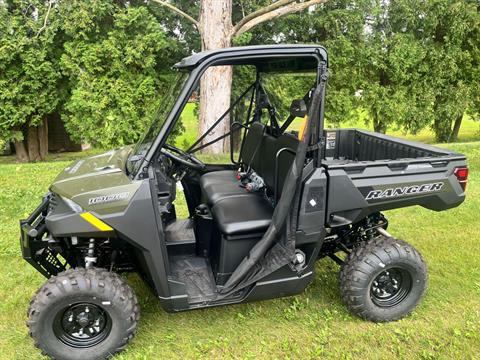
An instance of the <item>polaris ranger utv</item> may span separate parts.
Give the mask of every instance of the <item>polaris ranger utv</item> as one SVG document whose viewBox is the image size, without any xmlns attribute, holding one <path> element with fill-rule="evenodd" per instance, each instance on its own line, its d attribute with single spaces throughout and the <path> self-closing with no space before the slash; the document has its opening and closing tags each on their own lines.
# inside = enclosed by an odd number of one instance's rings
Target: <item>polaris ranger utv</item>
<svg viewBox="0 0 480 360">
<path fill-rule="evenodd" d="M 427 286 L 427 268 L 417 250 L 387 232 L 388 221 L 380 211 L 415 205 L 438 211 L 458 206 L 464 199 L 468 173 L 465 156 L 451 151 L 357 129 L 324 130 L 324 99 L 327 74 L 327 53 L 323 47 L 308 45 L 278 45 L 233 48 L 198 53 L 184 59 L 175 66 L 178 78 L 150 129 L 138 144 L 77 161 L 60 173 L 36 210 L 21 223 L 21 246 L 23 257 L 48 279 L 32 299 L 28 315 L 29 331 L 39 349 L 53 358 L 66 359 L 104 358 L 125 348 L 135 331 L 139 318 L 139 306 L 134 292 L 118 273 L 138 272 L 155 293 L 165 310 L 172 312 L 279 297 L 301 293 L 313 279 L 316 261 L 327 256 L 340 264 L 340 294 L 349 310 L 362 318 L 376 322 L 393 321 L 406 316 L 421 300 Z M 255 70 L 252 81 L 207 131 L 184 150 L 172 140 L 182 112 L 206 70 L 214 66 L 246 66 Z M 287 96 L 268 89 L 266 79 L 273 74 L 289 74 L 294 82 L 305 72 L 311 75 L 305 94 L 287 94 L 293 98 L 286 118 L 281 118 L 273 100 Z M 216 141 L 227 141 L 230 145 L 229 164 L 206 164 L 200 160 L 199 151 Z M 177 219 L 175 207 L 177 186 L 183 188 L 189 214 L 185 219 Z M 244 104 L 244 118 L 234 122 L 233 109 L 240 104 Z M 222 121 L 230 121 L 229 131 L 212 139 Z"/>
</svg>

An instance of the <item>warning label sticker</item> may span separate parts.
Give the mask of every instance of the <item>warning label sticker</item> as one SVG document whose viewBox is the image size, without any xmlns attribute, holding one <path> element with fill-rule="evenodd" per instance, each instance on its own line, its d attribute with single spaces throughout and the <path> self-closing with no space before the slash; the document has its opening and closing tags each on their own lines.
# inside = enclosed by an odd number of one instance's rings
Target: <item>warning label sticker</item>
<svg viewBox="0 0 480 360">
<path fill-rule="evenodd" d="M 336 141 L 336 132 L 327 132 L 326 137 L 326 150 L 335 149 Z"/>
</svg>

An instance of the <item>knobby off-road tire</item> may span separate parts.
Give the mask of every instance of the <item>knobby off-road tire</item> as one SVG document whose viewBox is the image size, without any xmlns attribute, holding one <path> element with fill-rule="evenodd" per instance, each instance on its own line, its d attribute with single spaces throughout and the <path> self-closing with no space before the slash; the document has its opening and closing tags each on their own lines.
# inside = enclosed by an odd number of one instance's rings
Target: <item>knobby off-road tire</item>
<svg viewBox="0 0 480 360">
<path fill-rule="evenodd" d="M 410 313 L 420 301 L 424 295 L 428 280 L 426 264 L 418 251 L 402 240 L 389 237 L 380 236 L 364 243 L 353 250 L 347 257 L 341 268 L 340 275 L 340 290 L 342 299 L 352 313 L 364 319 L 376 322 L 383 322 L 394 321 L 404 317 Z"/>
<path fill-rule="evenodd" d="M 31 301 L 28 316 L 27 324 L 30 335 L 34 340 L 37 347 L 42 350 L 43 354 L 55 359 L 81 360 L 94 359 L 103 359 L 123 350 L 134 335 L 139 318 L 139 308 L 136 296 L 130 286 L 117 274 L 103 269 L 95 268 L 88 269 L 78 268 L 68 270 L 49 279 L 37 292 Z"/>
</svg>

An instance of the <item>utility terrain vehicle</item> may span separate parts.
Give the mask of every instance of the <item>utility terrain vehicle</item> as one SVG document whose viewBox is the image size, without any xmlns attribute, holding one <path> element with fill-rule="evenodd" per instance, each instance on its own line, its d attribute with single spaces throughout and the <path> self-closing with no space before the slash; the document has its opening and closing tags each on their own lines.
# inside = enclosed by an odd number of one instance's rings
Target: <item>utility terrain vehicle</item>
<svg viewBox="0 0 480 360">
<path fill-rule="evenodd" d="M 21 247 L 24 258 L 48 279 L 33 298 L 28 313 L 28 328 L 37 346 L 51 357 L 65 359 L 103 358 L 123 349 L 132 337 L 139 319 L 139 306 L 134 292 L 118 273 L 138 272 L 153 291 L 166 311 L 178 311 L 267 299 L 301 293 L 313 279 L 316 261 L 327 256 L 340 264 L 340 294 L 351 313 L 375 322 L 394 321 L 408 314 L 420 301 L 427 285 L 427 268 L 417 250 L 387 232 L 388 221 L 380 211 L 415 205 L 438 211 L 458 206 L 464 199 L 468 172 L 465 156 L 451 151 L 357 129 L 324 129 L 324 99 L 327 74 L 327 53 L 323 47 L 310 45 L 276 45 L 232 48 L 198 53 L 184 59 L 175 66 L 177 76 L 151 128 L 136 146 L 122 148 L 75 162 L 58 175 L 36 210 L 21 223 Z M 182 111 L 195 96 L 202 75 L 216 65 L 233 71 L 232 105 L 193 143 L 180 146 L 175 140 Z M 207 164 L 201 161 L 201 150 L 220 140 L 229 150 L 227 164 Z M 190 215 L 183 219 L 176 218 L 177 190 L 181 185 Z M 231 124 L 224 133 L 215 131 L 226 122 Z M 276 76 L 284 79 L 274 86 L 269 81 Z M 238 83 L 245 85 L 236 94 Z M 301 88 L 301 93 L 289 93 Z"/>
</svg>

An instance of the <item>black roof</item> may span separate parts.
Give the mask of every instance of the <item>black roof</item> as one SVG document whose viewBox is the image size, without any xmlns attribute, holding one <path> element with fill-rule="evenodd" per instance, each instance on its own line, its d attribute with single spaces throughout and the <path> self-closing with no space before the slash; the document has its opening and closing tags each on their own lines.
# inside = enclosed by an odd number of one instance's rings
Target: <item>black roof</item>
<svg viewBox="0 0 480 360">
<path fill-rule="evenodd" d="M 173 67 L 179 69 L 189 69 L 197 66 L 206 60 L 216 60 L 218 65 L 249 64 L 256 65 L 264 68 L 265 71 L 274 70 L 290 69 L 309 68 L 317 65 L 309 63 L 306 59 L 312 59 L 312 55 L 320 55 L 321 58 L 327 61 L 327 53 L 324 47 L 317 45 L 293 44 L 280 44 L 278 45 L 263 45 L 225 48 L 200 52 L 184 58 Z M 290 62 L 303 58 L 308 62 L 303 61 L 300 63 L 293 64 Z M 291 63 L 285 64 L 278 64 L 283 60 Z"/>
</svg>

